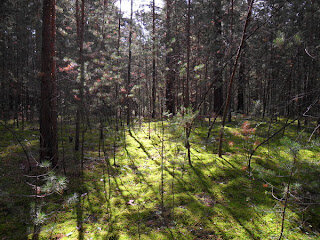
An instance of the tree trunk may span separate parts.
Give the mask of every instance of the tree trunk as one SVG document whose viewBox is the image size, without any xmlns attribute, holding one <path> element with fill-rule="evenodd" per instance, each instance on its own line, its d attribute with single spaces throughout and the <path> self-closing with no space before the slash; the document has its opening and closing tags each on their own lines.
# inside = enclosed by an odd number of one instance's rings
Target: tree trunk
<svg viewBox="0 0 320 240">
<path fill-rule="evenodd" d="M 222 34 L 222 11 L 221 0 L 218 0 L 214 2 L 214 21 L 215 27 L 214 31 L 215 36 L 214 47 L 215 56 L 214 63 L 214 77 L 216 77 L 216 85 L 214 89 L 214 112 L 219 115 L 222 113 L 223 97 L 223 83 L 222 74 L 220 74 L 220 72 L 219 67 L 223 56 L 222 51 L 223 47 Z"/>
<path fill-rule="evenodd" d="M 252 5 L 253 7 L 254 0 L 251 0 L 251 2 L 249 5 L 246 19 L 243 30 L 241 42 L 239 46 L 233 68 L 232 74 L 230 78 L 227 93 L 226 105 L 225 103 L 222 119 L 222 125 L 220 131 L 219 144 L 219 148 L 218 153 L 219 157 L 222 157 L 222 146 L 224 131 L 225 122 L 227 113 L 229 108 L 231 97 L 231 91 L 234 78 L 238 63 L 241 52 L 243 48 L 245 42 L 245 38 L 248 25 L 252 10 Z"/>
<path fill-rule="evenodd" d="M 242 56 L 240 62 L 239 70 L 238 85 L 238 89 L 237 87 L 238 92 L 237 97 L 238 102 L 237 106 L 237 110 L 242 113 L 244 112 L 244 93 L 245 75 L 245 69 L 244 56 Z"/>
<path fill-rule="evenodd" d="M 131 0 L 131 6 L 130 17 L 129 36 L 129 43 L 128 56 L 128 73 L 126 85 L 126 93 L 127 91 L 126 98 L 126 105 L 127 109 L 126 110 L 127 124 L 129 127 L 130 123 L 131 112 L 129 95 L 130 89 L 129 91 L 131 80 L 131 71 L 132 55 L 132 51 L 131 47 L 132 43 L 132 33 L 133 15 L 133 0 Z"/>
<path fill-rule="evenodd" d="M 184 97 L 185 95 L 184 107 L 187 108 L 189 107 L 189 93 L 190 75 L 190 47 L 191 49 L 190 42 L 190 27 L 191 9 L 191 0 L 188 0 L 187 20 L 186 30 L 187 40 L 187 68 L 185 88 L 185 92 Z"/>
<path fill-rule="evenodd" d="M 153 0 L 152 11 L 152 17 L 153 15 L 152 23 L 152 37 L 153 41 L 152 50 L 152 58 L 153 56 L 152 63 L 152 118 L 155 118 L 156 112 L 156 72 L 156 51 L 155 26 L 155 19 L 156 21 L 155 14 L 155 0 Z"/>
<path fill-rule="evenodd" d="M 55 0 L 43 0 L 43 15 L 42 38 L 42 51 L 41 60 L 42 64 L 41 69 L 41 98 L 40 121 L 40 160 L 49 159 L 52 163 L 53 167 L 57 166 L 58 158 L 57 124 L 57 93 L 56 78 L 55 74 L 56 70 L 55 51 L 56 28 L 55 19 Z"/>
<path fill-rule="evenodd" d="M 172 0 L 167 0 L 166 3 L 167 6 L 166 15 L 166 45 L 167 52 L 166 57 L 166 65 L 167 69 L 166 74 L 166 107 L 168 112 L 173 114 L 174 116 L 175 112 L 174 92 L 175 72 L 173 66 L 173 50 L 171 40 L 172 42 L 171 29 L 171 16 Z"/>
<path fill-rule="evenodd" d="M 81 19 L 80 17 L 78 0 L 76 0 L 76 11 L 77 33 L 77 37 L 79 49 L 79 55 L 80 75 L 79 96 L 80 100 L 78 102 L 78 107 L 76 115 L 76 126 L 75 147 L 75 151 L 79 151 L 80 135 L 80 131 L 81 119 L 83 118 L 84 106 L 84 89 L 83 91 L 85 79 L 84 78 L 84 62 L 83 53 L 84 31 L 84 10 L 85 0 L 82 0 L 81 7 Z"/>
</svg>

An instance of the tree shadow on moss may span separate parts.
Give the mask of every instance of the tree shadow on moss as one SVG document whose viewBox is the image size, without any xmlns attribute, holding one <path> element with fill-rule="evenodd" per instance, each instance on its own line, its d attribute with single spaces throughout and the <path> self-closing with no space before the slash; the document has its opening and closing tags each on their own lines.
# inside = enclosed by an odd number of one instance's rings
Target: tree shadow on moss
<svg viewBox="0 0 320 240">
<path fill-rule="evenodd" d="M 0 205 L 0 239 L 26 239 L 32 228 L 32 223 L 30 214 L 31 210 L 31 204 L 34 199 L 28 196 L 33 195 L 33 190 L 26 183 L 26 179 L 23 175 L 28 174 L 29 163 L 26 159 L 25 153 L 17 141 L 18 138 L 25 146 L 26 151 L 35 151 L 37 144 L 35 133 L 37 133 L 28 126 L 26 126 L 24 130 L 18 129 L 13 129 L 11 132 L 0 125 Z M 25 139 L 31 140 L 25 144 L 26 140 Z"/>
</svg>

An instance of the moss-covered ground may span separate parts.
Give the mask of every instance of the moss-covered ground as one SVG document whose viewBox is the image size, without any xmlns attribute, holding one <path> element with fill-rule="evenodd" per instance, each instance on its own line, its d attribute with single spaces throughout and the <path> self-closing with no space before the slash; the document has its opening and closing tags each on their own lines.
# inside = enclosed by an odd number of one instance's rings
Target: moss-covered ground
<svg viewBox="0 0 320 240">
<path fill-rule="evenodd" d="M 284 195 L 294 161 L 288 145 L 282 140 L 286 137 L 300 144 L 298 157 L 294 168 L 290 194 L 285 219 L 283 239 L 320 239 L 320 196 L 320 149 L 319 140 L 307 142 L 312 130 L 306 129 L 297 130 L 296 124 L 290 126 L 267 143 L 258 148 L 252 159 L 252 177 L 248 175 L 248 156 L 251 150 L 283 125 L 283 121 L 272 123 L 258 121 L 239 119 L 227 124 L 225 129 L 224 154 L 222 158 L 217 157 L 218 133 L 218 122 L 212 132 L 210 138 L 206 141 L 208 121 L 196 123 L 190 137 L 192 167 L 187 162 L 184 141 L 182 121 L 161 121 L 137 123 L 131 130 L 115 129 L 106 124 L 104 128 L 105 139 L 99 150 L 99 127 L 94 125 L 85 132 L 83 176 L 77 175 L 77 159 L 81 158 L 73 150 L 73 142 L 69 142 L 68 136 L 73 134 L 71 126 L 63 127 L 60 145 L 60 159 L 64 158 L 69 187 L 62 193 L 41 199 L 46 216 L 41 227 L 40 239 L 175 239 L 278 239 L 280 233 L 282 212 L 284 205 Z M 33 192 L 26 183 L 28 179 L 25 175 L 28 164 L 24 153 L 11 132 L 1 127 L 0 146 L 1 155 L 0 206 L 0 239 L 25 239 L 32 236 L 32 225 L 30 217 L 30 207 L 35 199 L 28 196 Z M 37 156 L 38 130 L 27 126 L 25 130 L 13 129 L 16 135 L 32 155 Z M 57 172 L 63 174 L 62 167 Z"/>
</svg>

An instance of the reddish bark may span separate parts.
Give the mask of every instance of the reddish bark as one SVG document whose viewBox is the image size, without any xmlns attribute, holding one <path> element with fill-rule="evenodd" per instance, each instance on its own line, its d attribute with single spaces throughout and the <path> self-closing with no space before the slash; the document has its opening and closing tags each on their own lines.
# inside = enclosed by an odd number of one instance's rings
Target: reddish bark
<svg viewBox="0 0 320 240">
<path fill-rule="evenodd" d="M 41 98 L 40 121 L 40 160 L 46 159 L 51 161 L 52 165 L 56 167 L 58 160 L 58 153 L 57 130 L 57 89 L 55 71 L 56 73 L 55 48 L 56 30 L 55 17 L 56 19 L 55 10 L 55 0 L 43 0 L 43 20 L 42 33 L 41 74 Z"/>
</svg>

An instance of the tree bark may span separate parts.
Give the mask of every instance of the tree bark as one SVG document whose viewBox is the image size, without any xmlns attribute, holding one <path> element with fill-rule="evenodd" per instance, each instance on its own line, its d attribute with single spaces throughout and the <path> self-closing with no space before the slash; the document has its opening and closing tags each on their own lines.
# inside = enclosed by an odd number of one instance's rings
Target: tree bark
<svg viewBox="0 0 320 240">
<path fill-rule="evenodd" d="M 166 14 L 166 47 L 167 51 L 166 58 L 166 69 L 167 67 L 166 74 L 166 107 L 168 112 L 174 115 L 175 113 L 174 91 L 175 73 L 175 72 L 172 65 L 173 65 L 174 61 L 173 60 L 173 49 L 171 41 L 172 41 L 171 30 L 171 16 L 172 0 L 167 0 L 166 3 L 167 7 Z"/>
<path fill-rule="evenodd" d="M 133 0 L 131 0 L 131 6 L 130 17 L 129 36 L 129 43 L 128 56 L 128 70 L 127 68 L 128 73 L 126 85 L 126 104 L 127 110 L 126 108 L 127 125 L 129 126 L 130 124 L 131 112 L 129 95 L 130 89 L 129 91 L 131 80 L 131 71 L 132 55 L 132 51 L 131 47 L 132 43 L 132 33 L 133 15 Z"/>
<path fill-rule="evenodd" d="M 81 12 L 80 14 L 79 11 L 79 5 L 78 0 L 76 0 L 76 12 L 77 32 L 77 36 L 79 51 L 79 55 L 80 75 L 79 96 L 80 99 L 78 103 L 78 107 L 76 115 L 76 126 L 75 147 L 75 151 L 79 151 L 80 135 L 80 131 L 81 119 L 83 118 L 84 104 L 84 84 L 85 80 L 84 75 L 84 62 L 83 53 L 84 31 L 84 12 L 85 0 L 82 0 L 81 5 Z M 81 13 L 81 18 L 80 19 L 80 15 Z"/>
<path fill-rule="evenodd" d="M 247 16 L 246 19 L 243 30 L 241 42 L 239 46 L 234 64 L 232 74 L 229 81 L 227 96 L 226 103 L 224 107 L 223 115 L 222 120 L 222 125 L 220 130 L 219 147 L 218 153 L 219 157 L 222 157 L 222 146 L 224 131 L 225 122 L 230 103 L 232 86 L 235 74 L 240 56 L 245 42 L 245 38 L 248 25 L 252 10 L 252 5 L 253 7 L 254 0 L 251 0 L 251 2 L 248 8 Z"/>
<path fill-rule="evenodd" d="M 153 41 L 152 50 L 152 58 L 153 56 L 152 63 L 152 118 L 155 118 L 156 112 L 156 47 L 155 28 L 155 19 L 156 21 L 155 14 L 155 0 L 153 0 L 152 9 L 152 17 L 153 15 L 152 22 L 152 37 Z"/>
<path fill-rule="evenodd" d="M 187 108 L 189 107 L 189 94 L 190 74 L 190 47 L 191 49 L 190 42 L 190 27 L 191 9 L 191 0 L 188 0 L 187 13 L 187 22 L 186 26 L 187 44 L 187 68 L 186 79 L 185 88 L 185 92 L 184 97 L 185 95 L 184 103 L 184 107 Z"/>
<path fill-rule="evenodd" d="M 57 100 L 56 69 L 55 50 L 56 30 L 55 17 L 56 19 L 55 10 L 55 0 L 43 0 L 43 17 L 42 34 L 41 73 L 41 97 L 40 120 L 40 160 L 50 160 L 54 168 L 58 162 L 58 152 L 57 129 Z"/>
<path fill-rule="evenodd" d="M 222 51 L 223 46 L 222 35 L 222 23 L 221 25 L 222 19 L 222 11 L 221 0 L 218 0 L 214 2 L 214 17 L 215 35 L 214 48 L 215 54 L 214 52 L 215 57 L 214 64 L 214 69 L 213 74 L 217 77 L 216 81 L 216 85 L 214 89 L 214 106 L 213 104 L 215 114 L 221 115 L 222 111 L 223 99 L 223 83 L 222 74 L 220 74 L 219 66 L 221 62 L 223 56 Z"/>
</svg>

